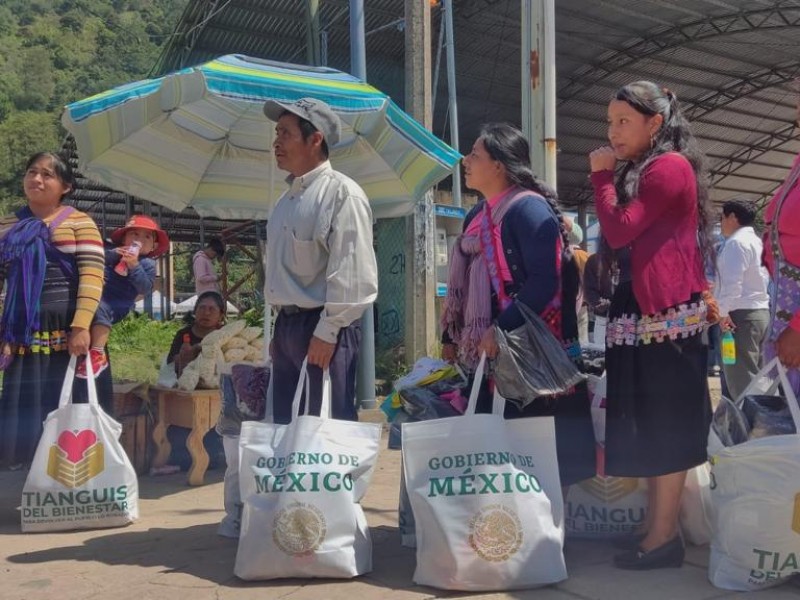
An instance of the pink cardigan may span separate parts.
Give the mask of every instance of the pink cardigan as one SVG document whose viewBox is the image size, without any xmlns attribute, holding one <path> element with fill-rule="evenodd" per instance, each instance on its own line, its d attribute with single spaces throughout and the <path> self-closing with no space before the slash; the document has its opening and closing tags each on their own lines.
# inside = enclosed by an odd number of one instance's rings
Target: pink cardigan
<svg viewBox="0 0 800 600">
<path fill-rule="evenodd" d="M 778 224 L 779 242 L 786 261 L 794 266 L 800 266 L 800 181 L 788 193 L 783 205 Z M 765 221 L 766 225 L 764 237 L 764 262 L 772 275 L 774 270 L 774 259 L 770 235 L 771 224 L 774 220 L 778 197 L 782 194 L 783 188 L 786 182 L 779 188 L 767 207 L 765 214 Z M 790 322 L 790 326 L 800 332 L 800 310 L 797 310 Z M 795 160 L 787 180 L 795 169 L 800 167 L 800 154 Z"/>
<path fill-rule="evenodd" d="M 614 172 L 609 170 L 592 173 L 591 180 L 594 187 L 596 208 L 602 232 L 613 249 L 631 246 L 631 269 L 633 292 L 643 314 L 653 314 L 689 300 L 692 294 L 704 291 L 708 288 L 697 238 L 698 216 L 696 179 L 692 167 L 686 158 L 678 153 L 667 153 L 653 160 L 641 175 L 637 196 L 624 206 L 618 206 L 614 182 Z"/>
</svg>

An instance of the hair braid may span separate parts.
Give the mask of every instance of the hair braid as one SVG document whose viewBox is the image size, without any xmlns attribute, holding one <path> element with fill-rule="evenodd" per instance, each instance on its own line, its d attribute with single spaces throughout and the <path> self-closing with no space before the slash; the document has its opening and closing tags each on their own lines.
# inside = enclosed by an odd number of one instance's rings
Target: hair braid
<svg viewBox="0 0 800 600">
<path fill-rule="evenodd" d="M 548 184 L 536 176 L 531 167 L 529 145 L 521 131 L 512 125 L 500 123 L 491 123 L 483 126 L 479 136 L 483 141 L 487 151 L 490 156 L 504 165 L 509 183 L 533 191 L 544 198 L 554 213 L 558 221 L 564 249 L 570 248 L 567 225 L 560 208 L 556 191 Z"/>
</svg>

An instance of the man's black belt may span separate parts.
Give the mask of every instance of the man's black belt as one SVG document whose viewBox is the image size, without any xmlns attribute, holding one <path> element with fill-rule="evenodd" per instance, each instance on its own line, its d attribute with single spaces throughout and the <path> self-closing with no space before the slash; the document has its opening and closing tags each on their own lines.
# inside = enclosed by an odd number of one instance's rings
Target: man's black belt
<svg viewBox="0 0 800 600">
<path fill-rule="evenodd" d="M 286 315 L 294 315 L 299 313 L 308 312 L 318 311 L 322 309 L 322 307 L 313 307 L 309 308 L 292 305 L 283 305 L 278 307 L 278 311 Z"/>
</svg>

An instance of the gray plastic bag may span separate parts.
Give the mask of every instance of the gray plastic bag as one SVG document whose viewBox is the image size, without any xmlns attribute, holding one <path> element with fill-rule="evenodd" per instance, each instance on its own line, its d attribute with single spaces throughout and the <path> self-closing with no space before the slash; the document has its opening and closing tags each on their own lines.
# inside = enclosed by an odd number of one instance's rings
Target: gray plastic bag
<svg viewBox="0 0 800 600">
<path fill-rule="evenodd" d="M 723 396 L 714 412 L 711 427 L 724 446 L 728 447 L 740 444 L 747 441 L 751 429 L 749 421 L 739 406 L 728 398 Z"/>
<path fill-rule="evenodd" d="M 497 344 L 500 350 L 493 364 L 495 383 L 501 396 L 523 408 L 539 397 L 563 393 L 583 381 L 585 377 L 568 356 L 565 349 L 548 328 L 542 319 L 523 303 L 516 303 L 525 320 L 525 324 L 511 331 L 504 331 L 495 326 Z"/>
</svg>

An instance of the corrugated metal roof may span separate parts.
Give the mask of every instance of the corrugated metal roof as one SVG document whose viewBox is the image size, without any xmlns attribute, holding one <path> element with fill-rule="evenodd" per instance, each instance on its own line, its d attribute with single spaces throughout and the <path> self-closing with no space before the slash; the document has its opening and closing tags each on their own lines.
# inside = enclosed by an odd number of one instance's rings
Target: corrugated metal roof
<svg viewBox="0 0 800 600">
<path fill-rule="evenodd" d="M 739 194 L 762 200 L 774 191 L 800 147 L 792 127 L 796 95 L 790 82 L 800 73 L 800 0 L 557 0 L 556 7 L 558 100 L 559 191 L 563 202 L 573 204 L 588 199 L 586 153 L 605 141 L 605 110 L 610 95 L 620 85 L 639 79 L 651 79 L 673 90 L 693 119 L 693 126 L 707 155 L 716 187 L 711 196 L 718 202 Z M 462 151 L 470 147 L 482 122 L 493 120 L 520 122 L 520 0 L 458 0 L 454 2 L 456 71 Z M 203 62 L 220 54 L 235 53 L 292 62 L 305 62 L 306 4 L 298 0 L 196 0 L 189 5 L 156 71 L 160 73 Z M 404 105 L 404 0 L 365 0 L 368 81 Z M 320 0 L 320 21 L 327 40 L 327 65 L 349 72 L 349 0 Z M 447 94 L 444 68 L 438 84 L 433 130 L 440 136 L 447 132 Z M 432 28 L 434 59 L 441 13 L 434 7 Z"/>
</svg>

